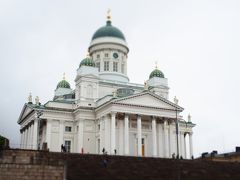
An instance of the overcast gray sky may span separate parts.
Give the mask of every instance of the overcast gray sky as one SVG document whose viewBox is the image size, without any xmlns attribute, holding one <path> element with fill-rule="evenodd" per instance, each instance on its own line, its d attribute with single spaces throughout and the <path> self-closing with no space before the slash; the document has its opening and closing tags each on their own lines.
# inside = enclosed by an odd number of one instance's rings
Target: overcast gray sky
<svg viewBox="0 0 240 180">
<path fill-rule="evenodd" d="M 127 40 L 130 50 L 128 61 L 128 75 L 132 83 L 143 83 L 148 77 L 155 65 L 155 61 L 158 61 L 159 67 L 168 79 L 170 88 L 170 101 L 176 95 L 181 106 L 185 108 L 184 117 L 191 113 L 193 122 L 197 124 L 194 130 L 194 151 L 196 156 L 205 151 L 217 150 L 221 152 L 233 151 L 236 145 L 240 145 L 239 131 L 240 121 L 238 109 L 240 98 L 240 74 L 239 70 L 240 48 L 240 1 L 236 0 L 144 0 L 123 0 L 119 1 L 113 0 L 91 0 L 85 1 L 75 0 L 43 0 L 39 1 L 29 0 L 0 0 L 0 91 L 1 95 L 0 110 L 0 134 L 10 138 L 12 144 L 19 144 L 19 128 L 17 121 L 23 105 L 27 100 L 30 91 L 34 96 L 39 95 L 42 104 L 53 98 L 53 94 L 57 84 L 62 78 L 63 71 L 74 88 L 74 80 L 79 63 L 85 56 L 93 33 L 101 26 L 105 24 L 106 18 L 106 12 L 108 8 L 112 9 L 113 24 L 122 30 Z"/>
</svg>

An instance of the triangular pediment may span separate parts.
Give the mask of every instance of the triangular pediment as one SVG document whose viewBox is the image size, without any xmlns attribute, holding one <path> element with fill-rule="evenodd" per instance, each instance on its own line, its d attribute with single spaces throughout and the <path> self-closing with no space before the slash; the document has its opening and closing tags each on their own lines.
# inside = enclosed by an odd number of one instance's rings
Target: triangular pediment
<svg viewBox="0 0 240 180">
<path fill-rule="evenodd" d="M 115 100 L 115 102 L 113 103 L 119 104 L 132 105 L 148 107 L 159 108 L 166 109 L 170 109 L 175 110 L 176 108 L 179 109 L 184 109 L 180 107 L 169 101 L 168 100 L 156 95 L 154 95 L 150 93 L 138 93 L 140 94 L 130 96 L 128 97 Z"/>
<path fill-rule="evenodd" d="M 20 122 L 26 117 L 33 111 L 33 110 L 34 109 L 29 106 L 25 104 L 19 117 L 18 122 Z"/>
</svg>

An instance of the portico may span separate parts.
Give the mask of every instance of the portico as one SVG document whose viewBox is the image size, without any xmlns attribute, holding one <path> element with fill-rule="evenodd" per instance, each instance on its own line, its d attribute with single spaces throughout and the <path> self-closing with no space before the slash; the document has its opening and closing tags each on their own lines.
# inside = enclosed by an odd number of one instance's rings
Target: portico
<svg viewBox="0 0 240 180">
<path fill-rule="evenodd" d="M 97 110 L 98 119 L 104 119 L 104 134 L 105 134 L 104 139 L 100 139 L 100 147 L 104 147 L 109 154 L 115 154 L 115 150 L 120 155 L 149 156 L 171 158 L 173 154 L 177 155 L 177 146 L 176 120 L 175 109 L 178 108 L 179 112 L 183 109 L 176 104 L 164 102 L 158 97 L 153 97 L 155 101 L 152 101 L 151 106 L 144 106 L 129 104 L 129 103 L 134 101 L 140 104 L 140 101 L 146 103 L 143 99 L 153 95 L 149 91 L 137 96 L 134 95 L 126 98 L 115 100 L 108 104 L 103 106 Z M 186 158 L 186 142 L 185 137 L 189 132 L 190 129 L 186 129 L 181 128 L 181 117 L 178 113 L 177 118 L 180 125 L 179 132 L 179 145 L 180 149 L 179 153 L 179 157 Z M 153 107 L 154 103 L 160 105 L 159 108 Z M 167 104 L 169 108 L 166 108 Z M 100 122 L 100 126 L 103 126 Z"/>
<path fill-rule="evenodd" d="M 175 122 L 171 119 L 166 120 L 166 118 L 160 117 L 154 117 L 143 115 L 137 114 L 126 114 L 122 112 L 115 113 L 110 113 L 103 117 L 110 117 L 108 118 L 104 118 L 104 123 L 105 127 L 104 132 L 105 136 L 99 136 L 105 138 L 100 140 L 100 147 L 105 148 L 107 152 L 110 152 L 110 154 L 115 154 L 115 149 L 118 155 L 151 156 L 156 157 L 160 157 L 171 158 L 173 154 L 177 155 L 176 134 L 176 130 L 174 130 Z M 185 136 L 181 136 L 180 144 L 181 150 L 179 156 L 180 157 L 186 158 L 186 138 L 187 132 L 184 133 L 182 132 L 179 134 L 185 134 Z M 134 153 L 130 153 L 130 149 L 129 141 L 134 142 Z M 192 152 L 189 148 L 190 156 L 192 156 Z M 111 130 L 109 135 L 109 126 Z M 110 119 L 110 123 L 110 127 L 108 124 Z"/>
</svg>

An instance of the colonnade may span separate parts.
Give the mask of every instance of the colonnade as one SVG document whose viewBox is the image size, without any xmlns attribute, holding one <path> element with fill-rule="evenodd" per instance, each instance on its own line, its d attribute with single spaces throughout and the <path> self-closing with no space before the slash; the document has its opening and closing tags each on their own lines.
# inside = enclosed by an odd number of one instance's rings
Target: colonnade
<svg viewBox="0 0 240 180">
<path fill-rule="evenodd" d="M 152 116 L 150 126 L 151 124 L 151 133 L 149 133 L 148 140 L 153 141 L 150 148 L 152 152 L 150 152 L 151 156 L 156 157 L 160 157 L 171 158 L 174 153 L 177 157 L 177 137 L 178 139 L 178 143 L 179 157 L 187 158 L 187 154 L 186 147 L 187 147 L 186 140 L 187 135 L 189 135 L 189 154 L 191 158 L 193 154 L 192 136 L 192 132 L 188 131 L 179 130 L 178 137 L 176 131 L 176 125 L 174 119 L 170 119 L 159 117 Z M 130 128 L 133 128 L 128 124 L 132 123 L 130 116 L 135 116 L 134 119 L 136 119 L 136 129 L 131 129 L 131 133 L 134 130 L 136 141 L 136 156 L 143 156 L 142 151 L 142 139 L 144 134 L 142 126 L 142 121 L 143 115 L 124 114 L 124 117 L 120 119 L 116 118 L 117 112 L 112 112 L 112 113 L 105 115 L 100 118 L 101 121 L 100 126 L 104 130 L 100 132 L 100 147 L 101 151 L 103 147 L 111 154 L 115 154 L 116 146 L 116 122 L 118 119 L 119 127 L 119 133 L 117 137 L 121 141 L 119 149 L 122 155 L 130 155 L 130 146 L 129 142 L 130 136 Z M 20 130 L 21 134 L 21 144 L 20 148 L 25 149 L 38 149 L 38 119 L 34 119 L 26 125 Z M 83 136 L 83 128 L 84 130 L 83 120 L 78 120 L 78 132 L 76 135 L 78 142 L 76 151 L 80 153 L 84 143 Z M 48 148 L 50 148 L 51 142 L 51 124 L 49 119 L 46 124 L 46 138 L 45 140 L 48 144 Z M 63 123 L 61 120 L 59 127 L 60 127 L 59 136 L 59 143 L 63 145 Z"/>
<path fill-rule="evenodd" d="M 152 131 L 151 135 L 152 143 L 152 156 L 157 157 L 162 157 L 171 158 L 174 153 L 177 157 L 177 147 L 176 140 L 178 136 L 179 148 L 178 146 L 179 152 L 179 157 L 187 158 L 186 147 L 186 135 L 189 134 L 189 146 L 190 158 L 193 154 L 192 145 L 192 133 L 188 132 L 182 132 L 181 130 L 177 137 L 176 130 L 176 126 L 175 122 L 171 119 L 161 119 L 161 121 L 157 120 L 157 117 L 152 116 L 151 119 L 151 127 Z M 104 131 L 100 132 L 100 150 L 104 147 L 107 152 L 110 152 L 110 154 L 114 154 L 116 149 L 116 112 L 112 112 L 111 114 L 108 114 L 100 118 L 100 121 L 105 122 L 99 124 L 104 125 Z M 123 125 L 120 126 L 123 128 L 123 138 L 120 137 L 123 142 L 123 147 L 121 147 L 123 150 L 123 155 L 130 155 L 129 142 L 129 121 L 130 114 L 125 114 L 123 119 L 118 121 L 123 121 Z M 136 118 L 137 120 L 136 136 L 137 140 L 137 156 L 142 156 L 142 116 L 138 114 Z"/>
<path fill-rule="evenodd" d="M 35 120 L 33 120 L 22 128 L 20 131 L 21 135 L 20 146 L 21 149 L 37 149 L 37 140 L 38 136 L 37 138 L 38 126 L 38 122 L 36 118 Z"/>
</svg>

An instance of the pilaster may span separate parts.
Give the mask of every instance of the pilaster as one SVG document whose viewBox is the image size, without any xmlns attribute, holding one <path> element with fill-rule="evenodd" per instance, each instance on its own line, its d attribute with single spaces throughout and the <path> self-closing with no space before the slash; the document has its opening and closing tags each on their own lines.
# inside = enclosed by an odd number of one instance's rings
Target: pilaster
<svg viewBox="0 0 240 180">
<path fill-rule="evenodd" d="M 64 131 L 63 121 L 59 120 L 59 143 L 58 148 L 59 146 L 59 151 L 61 151 L 61 145 L 64 145 L 63 138 L 63 129 Z"/>
<path fill-rule="evenodd" d="M 84 152 L 84 146 L 83 142 L 84 134 L 84 121 L 85 120 L 82 119 L 78 120 L 78 128 L 77 137 L 78 141 L 77 145 L 78 143 L 77 148 L 77 152 L 80 153 Z"/>
</svg>

